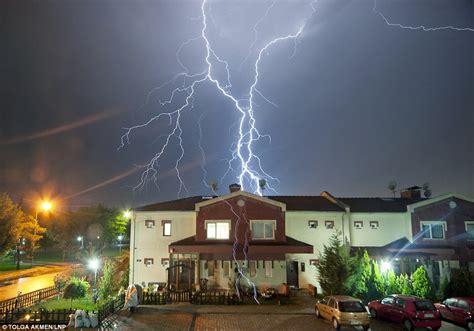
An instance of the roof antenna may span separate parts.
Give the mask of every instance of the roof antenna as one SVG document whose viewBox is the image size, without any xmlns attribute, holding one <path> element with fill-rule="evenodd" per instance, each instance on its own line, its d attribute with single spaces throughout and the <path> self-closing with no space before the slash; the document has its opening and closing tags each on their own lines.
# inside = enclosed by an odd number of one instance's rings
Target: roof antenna
<svg viewBox="0 0 474 331">
<path fill-rule="evenodd" d="M 261 178 L 263 179 L 259 179 L 259 186 L 262 192 L 262 196 L 263 194 L 263 192 L 266 188 L 267 183 L 265 179 Z"/>
</svg>

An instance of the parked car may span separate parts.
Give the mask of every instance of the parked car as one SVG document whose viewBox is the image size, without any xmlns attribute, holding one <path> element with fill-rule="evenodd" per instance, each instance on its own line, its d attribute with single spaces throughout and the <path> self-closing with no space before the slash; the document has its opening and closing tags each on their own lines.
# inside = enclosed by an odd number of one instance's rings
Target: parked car
<svg viewBox="0 0 474 331">
<path fill-rule="evenodd" d="M 361 326 L 364 330 L 368 330 L 370 321 L 367 311 L 361 300 L 348 296 L 335 295 L 331 296 L 328 296 L 319 301 L 315 305 L 315 312 L 317 316 L 332 321 L 334 328 L 339 329 L 341 325 L 348 326 Z"/>
<path fill-rule="evenodd" d="M 435 307 L 440 311 L 442 318 L 450 321 L 467 328 L 469 330 L 474 330 L 474 297 L 452 297 L 454 298 L 449 298 L 440 303 L 435 303 Z"/>
<path fill-rule="evenodd" d="M 376 300 L 369 302 L 368 306 L 371 317 L 375 318 L 379 317 L 391 320 L 398 323 L 402 323 L 406 330 L 411 330 L 418 327 L 428 327 L 434 330 L 438 330 L 441 326 L 441 317 L 439 312 L 435 306 L 429 300 L 420 298 L 415 296 L 391 295 L 381 300 Z"/>
</svg>

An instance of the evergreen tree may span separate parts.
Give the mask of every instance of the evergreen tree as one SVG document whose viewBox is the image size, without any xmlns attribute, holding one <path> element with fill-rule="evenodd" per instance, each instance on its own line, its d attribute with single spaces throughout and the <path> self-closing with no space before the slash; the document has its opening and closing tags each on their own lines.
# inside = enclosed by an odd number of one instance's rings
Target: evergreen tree
<svg viewBox="0 0 474 331">
<path fill-rule="evenodd" d="M 377 261 L 373 261 L 373 282 L 376 292 L 377 293 L 379 297 L 381 297 L 386 295 L 386 289 L 385 282 L 381 274 L 378 265 Z"/>
<path fill-rule="evenodd" d="M 411 282 L 409 278 L 406 274 L 402 274 L 397 277 L 397 281 L 400 292 L 400 294 L 407 295 L 412 295 L 413 293 L 413 288 L 412 290 Z"/>
<path fill-rule="evenodd" d="M 431 290 L 430 282 L 426 269 L 423 267 L 425 266 L 421 266 L 416 269 L 412 276 L 412 280 L 413 294 L 419 297 L 423 298 L 427 298 Z"/>
<path fill-rule="evenodd" d="M 103 273 L 102 277 L 100 278 L 98 291 L 99 297 L 101 300 L 105 300 L 109 297 L 113 295 L 114 283 L 114 275 L 115 273 L 114 262 L 110 260 L 106 260 L 104 264 Z"/>
<path fill-rule="evenodd" d="M 357 259 L 356 264 L 358 273 L 354 273 L 355 283 L 352 291 L 352 295 L 359 298 L 366 302 L 368 301 L 367 295 L 369 291 L 369 287 L 373 272 L 372 271 L 372 267 L 370 258 L 368 254 L 367 250 L 364 250 L 362 256 Z"/>
<path fill-rule="evenodd" d="M 393 270 L 390 270 L 384 275 L 386 287 L 386 294 L 400 294 L 401 292 L 397 278 Z"/>
<path fill-rule="evenodd" d="M 324 245 L 323 251 L 319 257 L 318 271 L 319 275 L 319 283 L 324 293 L 329 295 L 332 294 L 349 294 L 350 290 L 350 285 L 348 285 L 348 280 L 352 270 L 353 264 L 347 247 L 342 244 L 339 233 L 336 232 L 330 237 L 328 245 Z"/>
</svg>

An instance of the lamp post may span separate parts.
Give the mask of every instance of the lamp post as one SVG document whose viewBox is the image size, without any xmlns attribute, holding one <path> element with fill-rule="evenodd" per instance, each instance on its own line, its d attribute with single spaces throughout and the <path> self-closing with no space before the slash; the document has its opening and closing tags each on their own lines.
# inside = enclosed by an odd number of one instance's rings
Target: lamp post
<svg viewBox="0 0 474 331">
<path fill-rule="evenodd" d="M 37 233 L 38 221 L 38 213 L 39 209 L 44 212 L 48 212 L 53 207 L 51 202 L 45 200 L 40 203 L 39 207 L 38 209 L 38 205 L 35 210 L 35 223 L 34 234 L 33 238 L 35 238 Z M 31 264 L 33 267 L 34 257 L 34 242 L 32 239 L 32 248 Z"/>
<path fill-rule="evenodd" d="M 81 246 L 80 249 L 83 249 L 84 248 L 83 241 L 83 236 L 79 236 L 76 238 L 78 239 L 76 240 L 81 242 Z"/>
<path fill-rule="evenodd" d="M 123 235 L 119 235 L 117 238 L 119 241 L 119 254 L 121 254 L 121 244 L 123 237 Z"/>
<path fill-rule="evenodd" d="M 99 260 L 97 258 L 93 258 L 93 259 L 89 261 L 89 268 L 93 270 L 94 272 L 94 286 L 96 289 L 97 281 L 97 273 L 99 266 Z"/>
</svg>

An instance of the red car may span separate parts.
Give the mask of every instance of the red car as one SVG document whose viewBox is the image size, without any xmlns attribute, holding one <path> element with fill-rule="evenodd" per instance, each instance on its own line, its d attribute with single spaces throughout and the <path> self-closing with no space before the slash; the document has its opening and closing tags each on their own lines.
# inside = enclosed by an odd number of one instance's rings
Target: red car
<svg viewBox="0 0 474 331">
<path fill-rule="evenodd" d="M 466 327 L 470 330 L 474 330 L 474 297 L 452 297 L 454 298 L 449 298 L 440 303 L 436 303 L 435 307 L 440 311 L 442 318 L 453 322 L 459 325 Z"/>
<path fill-rule="evenodd" d="M 391 320 L 398 323 L 402 323 L 406 330 L 411 330 L 418 327 L 428 327 L 434 330 L 438 330 L 441 326 L 441 317 L 439 312 L 433 304 L 428 300 L 412 296 L 396 295 L 392 295 L 380 300 L 370 301 L 368 305 L 371 317 L 375 318 L 379 317 Z"/>
</svg>

